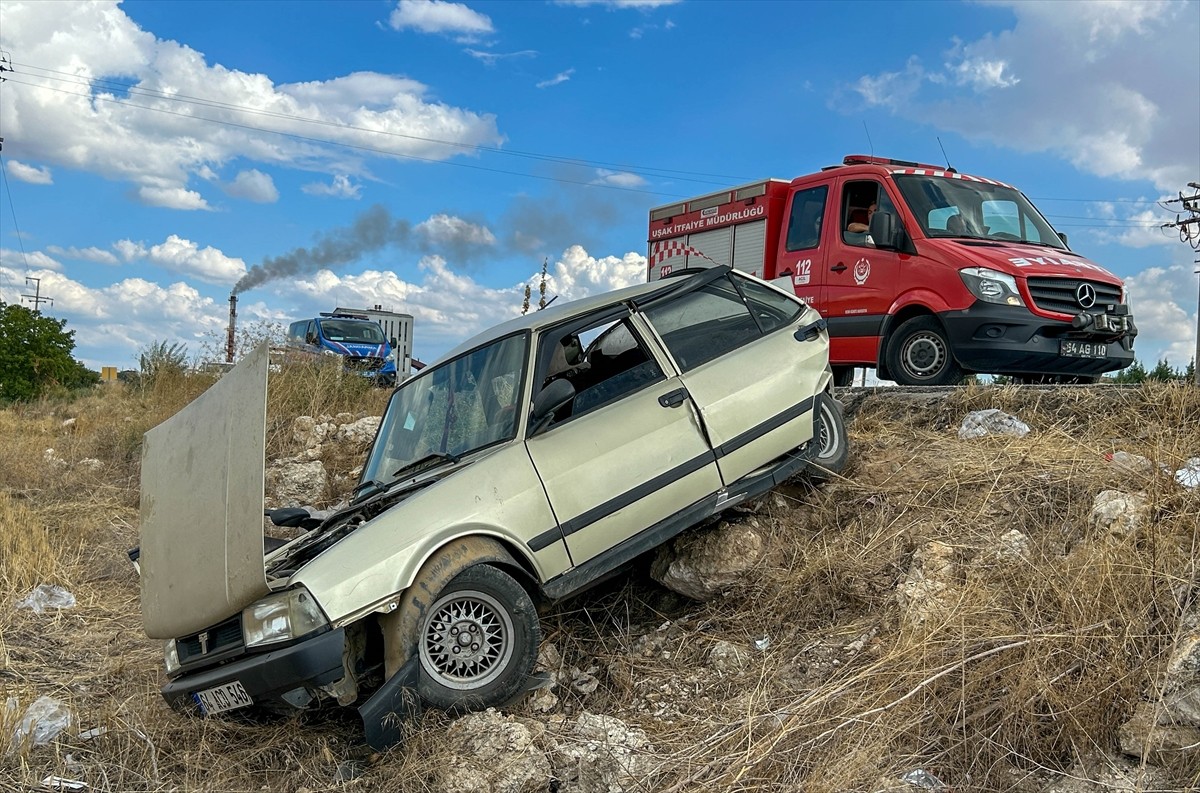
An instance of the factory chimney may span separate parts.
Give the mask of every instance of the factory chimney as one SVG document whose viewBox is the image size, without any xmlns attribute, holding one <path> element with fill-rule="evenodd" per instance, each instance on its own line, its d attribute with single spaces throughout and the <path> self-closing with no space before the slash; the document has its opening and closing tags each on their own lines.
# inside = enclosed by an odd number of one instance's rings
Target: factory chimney
<svg viewBox="0 0 1200 793">
<path fill-rule="evenodd" d="M 237 309 L 237 298 L 236 293 L 231 293 L 229 300 L 229 322 L 227 330 L 226 355 L 226 363 L 233 363 L 235 354 L 235 337 Z"/>
</svg>

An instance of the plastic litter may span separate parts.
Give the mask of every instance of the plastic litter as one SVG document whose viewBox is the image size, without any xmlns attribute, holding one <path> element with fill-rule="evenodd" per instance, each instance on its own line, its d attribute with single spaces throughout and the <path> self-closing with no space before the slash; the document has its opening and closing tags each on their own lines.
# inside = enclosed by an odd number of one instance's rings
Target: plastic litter
<svg viewBox="0 0 1200 793">
<path fill-rule="evenodd" d="M 61 609 L 76 606 L 76 600 L 73 594 L 60 586 L 54 585 L 40 584 L 24 598 L 15 605 L 20 609 L 30 609 L 39 614 L 51 609 Z"/>
<path fill-rule="evenodd" d="M 12 743 L 14 749 L 28 739 L 33 747 L 47 744 L 70 726 L 72 719 L 71 713 L 64 703 L 52 697 L 44 695 L 34 701 L 27 709 L 13 732 Z"/>
<path fill-rule="evenodd" d="M 963 420 L 958 433 L 960 439 L 973 439 L 995 434 L 1022 437 L 1026 436 L 1030 431 L 1030 427 L 1015 417 L 995 408 L 969 412 Z"/>
<path fill-rule="evenodd" d="M 1153 462 L 1144 456 L 1121 451 L 1113 452 L 1104 455 L 1105 460 L 1115 468 L 1123 473 L 1135 475 L 1146 475 L 1153 474 L 1156 470 Z"/>
<path fill-rule="evenodd" d="M 770 640 L 768 636 L 765 635 L 754 638 L 753 642 L 756 649 L 760 651 L 766 651 L 770 646 Z"/>
<path fill-rule="evenodd" d="M 96 727 L 80 732 L 78 736 L 80 741 L 84 742 L 89 741 L 107 734 L 109 728 L 105 727 Z"/>
<path fill-rule="evenodd" d="M 1195 488 L 1200 487 L 1200 457 L 1196 457 L 1188 460 L 1183 467 L 1175 472 L 1175 480 L 1181 485 L 1188 488 Z"/>
<path fill-rule="evenodd" d="M 84 791 L 89 789 L 89 785 L 84 781 L 68 779 L 54 775 L 50 775 L 43 779 L 41 783 L 42 787 L 52 790 L 67 791 Z"/>
<path fill-rule="evenodd" d="M 901 781 L 907 784 L 924 790 L 941 791 L 947 789 L 945 783 L 932 774 L 922 769 L 913 769 L 902 776 Z"/>
</svg>

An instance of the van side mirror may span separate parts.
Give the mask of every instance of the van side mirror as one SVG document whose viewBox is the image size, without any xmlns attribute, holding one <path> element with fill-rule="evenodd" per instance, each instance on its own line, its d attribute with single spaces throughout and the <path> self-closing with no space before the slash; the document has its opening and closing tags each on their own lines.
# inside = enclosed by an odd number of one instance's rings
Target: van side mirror
<svg viewBox="0 0 1200 793">
<path fill-rule="evenodd" d="M 398 342 L 396 337 L 392 337 L 390 340 L 390 345 L 393 349 L 398 348 Z"/>
<path fill-rule="evenodd" d="M 1064 246 L 1065 246 L 1069 249 L 1070 247 L 1068 242 L 1068 238 L 1066 234 L 1061 232 L 1057 232 L 1057 234 Z"/>
<path fill-rule="evenodd" d="M 554 413 L 570 403 L 576 397 L 576 391 L 572 383 L 564 378 L 560 378 L 551 382 L 535 396 L 532 409 L 530 435 L 534 434 L 542 429 L 551 419 Z"/>
<path fill-rule="evenodd" d="M 895 218 L 890 212 L 876 211 L 872 216 L 869 223 L 869 235 L 877 248 L 894 250 L 900 247 L 897 237 L 897 226 Z"/>
<path fill-rule="evenodd" d="M 305 335 L 305 343 L 311 345 L 317 345 L 317 339 L 315 334 L 309 333 Z"/>
</svg>

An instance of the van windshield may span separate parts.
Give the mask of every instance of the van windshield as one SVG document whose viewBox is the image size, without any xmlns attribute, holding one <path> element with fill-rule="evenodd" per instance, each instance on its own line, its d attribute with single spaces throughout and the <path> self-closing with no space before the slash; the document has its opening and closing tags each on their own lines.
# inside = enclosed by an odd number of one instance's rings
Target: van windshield
<svg viewBox="0 0 1200 793">
<path fill-rule="evenodd" d="M 527 334 L 517 334 L 500 340 L 425 370 L 399 387 L 391 398 L 376 440 L 362 474 L 362 482 L 390 483 L 402 471 L 408 475 L 419 473 L 427 458 L 433 466 L 446 459 L 453 460 L 498 442 L 514 438 L 519 417 L 518 406 L 529 342 Z"/>
<path fill-rule="evenodd" d="M 1043 216 L 1022 193 L 1012 188 L 990 183 L 940 177 L 913 175 L 896 175 L 895 182 L 926 237 L 961 238 L 1028 242 L 1065 250 L 1066 246 Z"/>
<path fill-rule="evenodd" d="M 375 344 L 383 344 L 386 340 L 381 328 L 375 323 L 368 320 L 340 319 L 323 319 L 319 321 L 322 335 L 327 341 Z"/>
</svg>

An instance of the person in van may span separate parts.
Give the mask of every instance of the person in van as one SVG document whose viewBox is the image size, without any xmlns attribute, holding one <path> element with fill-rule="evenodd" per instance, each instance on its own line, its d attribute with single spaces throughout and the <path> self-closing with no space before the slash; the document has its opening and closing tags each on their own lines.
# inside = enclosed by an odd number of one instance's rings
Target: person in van
<svg viewBox="0 0 1200 793">
<path fill-rule="evenodd" d="M 843 236 L 845 242 L 852 245 L 874 247 L 874 242 L 869 233 L 870 220 L 876 211 L 878 204 L 873 202 L 867 209 L 857 208 L 850 209 L 845 232 Z"/>
</svg>

